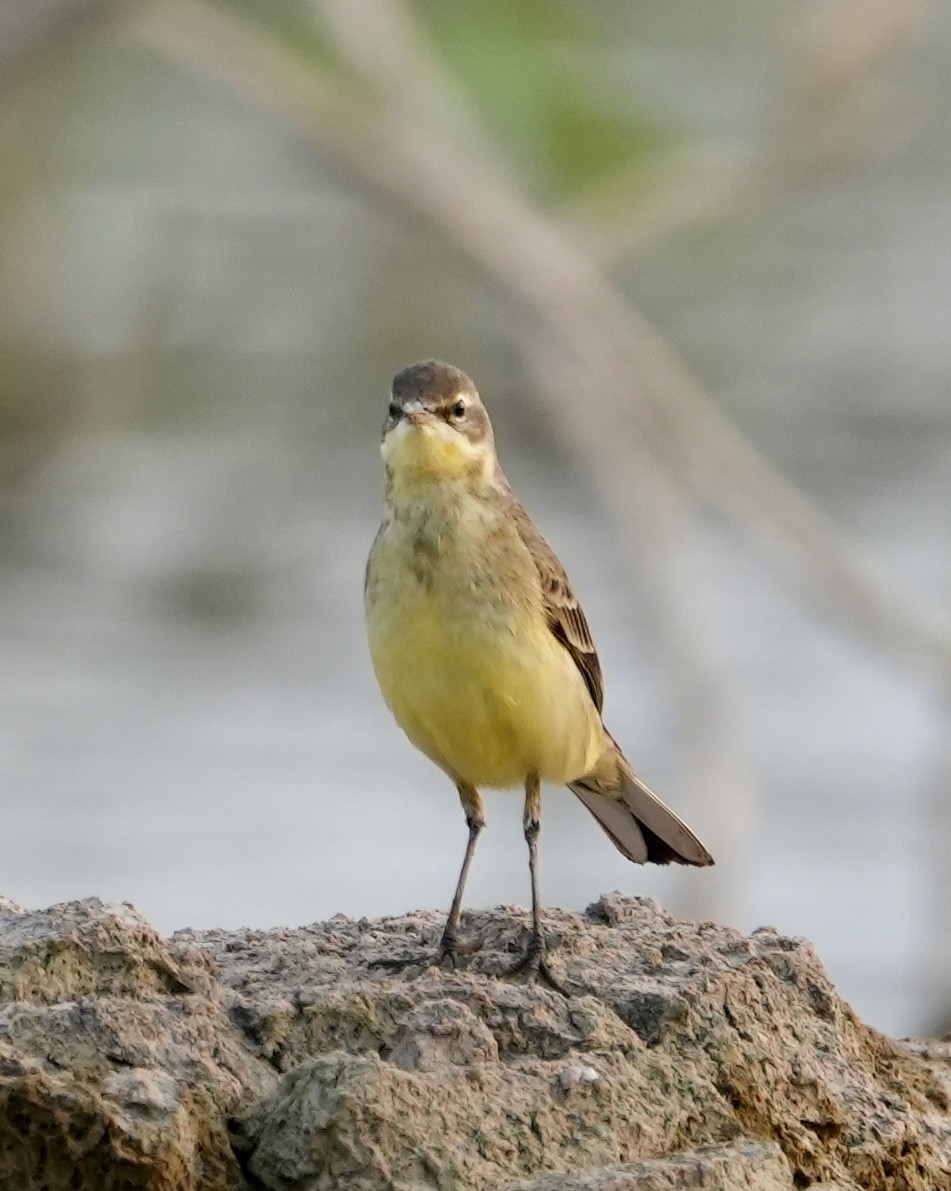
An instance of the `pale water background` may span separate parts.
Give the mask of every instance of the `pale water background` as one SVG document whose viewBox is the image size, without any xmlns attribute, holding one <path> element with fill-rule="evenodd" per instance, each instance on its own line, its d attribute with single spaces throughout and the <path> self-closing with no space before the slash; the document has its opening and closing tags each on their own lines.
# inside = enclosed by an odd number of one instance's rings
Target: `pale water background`
<svg viewBox="0 0 951 1191">
<path fill-rule="evenodd" d="M 390 374 L 413 357 L 443 354 L 473 371 L 491 402 L 508 476 L 564 560 L 586 607 L 605 664 L 608 722 L 639 768 L 674 805 L 676 760 L 662 680 L 613 547 L 609 516 L 551 437 L 516 352 L 519 320 L 448 254 L 364 203 L 277 123 L 119 40 L 95 35 L 54 62 L 23 109 L 44 173 L 21 213 L 19 289 L 2 307 L 2 327 L 41 347 L 19 367 L 36 378 L 36 408 L 4 490 L 0 569 L 1 890 L 28 906 L 92 894 L 131 901 L 161 928 L 275 924 L 448 905 L 466 834 L 452 786 L 403 740 L 377 695 L 362 637 L 362 571 L 380 508 L 377 439 Z M 894 73 L 904 120 L 880 155 L 825 174 L 768 208 L 677 239 L 638 258 L 629 287 L 758 445 L 912 593 L 951 605 L 951 70 L 951 9 L 938 6 Z M 872 1024 L 899 1033 L 923 1028 L 940 1014 L 923 987 L 934 875 L 928 864 L 929 813 L 948 724 L 935 697 L 826 620 L 721 523 L 711 520 L 696 557 L 696 578 L 740 676 L 761 800 L 736 927 L 766 924 L 811 938 L 843 992 Z M 669 30 L 653 5 L 638 45 L 625 47 L 623 63 L 675 118 L 726 140 L 770 114 L 759 107 L 790 22 L 774 4 L 757 24 L 741 3 L 734 27 Z M 545 901 L 579 909 L 610 888 L 674 897 L 672 876 L 627 865 L 566 790 L 545 795 L 541 875 Z M 467 903 L 526 902 L 527 874 L 518 795 L 491 794 Z"/>
</svg>

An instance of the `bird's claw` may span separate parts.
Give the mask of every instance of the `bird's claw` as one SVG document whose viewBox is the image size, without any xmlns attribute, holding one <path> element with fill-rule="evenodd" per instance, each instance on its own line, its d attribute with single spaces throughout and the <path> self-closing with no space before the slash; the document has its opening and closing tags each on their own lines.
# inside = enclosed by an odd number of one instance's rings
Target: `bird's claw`
<svg viewBox="0 0 951 1191">
<path fill-rule="evenodd" d="M 505 976 L 523 976 L 530 980 L 541 980 L 558 993 L 567 997 L 568 993 L 562 984 L 554 974 L 547 961 L 547 951 L 543 940 L 533 935 L 526 952 L 522 958 L 505 972 Z"/>
<path fill-rule="evenodd" d="M 480 949 L 481 944 L 476 940 L 468 940 L 462 943 L 454 929 L 447 928 L 441 939 L 437 956 L 434 963 L 439 966 L 455 970 L 461 957 L 472 955 Z"/>
</svg>

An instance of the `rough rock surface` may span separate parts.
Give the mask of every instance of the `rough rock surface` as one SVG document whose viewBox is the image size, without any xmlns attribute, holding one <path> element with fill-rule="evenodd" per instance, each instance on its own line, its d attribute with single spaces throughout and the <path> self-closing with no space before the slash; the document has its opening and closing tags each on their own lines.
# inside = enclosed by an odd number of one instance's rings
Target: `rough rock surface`
<svg viewBox="0 0 951 1191">
<path fill-rule="evenodd" d="M 0 898 L 0 1191 L 262 1191 L 457 1191 L 653 1191 L 681 1189 L 951 1191 L 951 1062 L 946 1044 L 898 1044 L 865 1027 L 837 996 L 809 944 L 762 929 L 748 938 L 718 925 L 679 923 L 648 900 L 608 895 L 579 916 L 551 911 L 546 918 L 562 992 L 505 974 L 524 942 L 522 913 L 508 908 L 465 915 L 464 925 L 481 945 L 454 973 L 424 966 L 442 927 L 442 915 L 425 913 L 377 921 L 337 919 L 298 929 L 183 932 L 162 940 L 132 908 L 88 900 L 30 913 Z"/>
</svg>

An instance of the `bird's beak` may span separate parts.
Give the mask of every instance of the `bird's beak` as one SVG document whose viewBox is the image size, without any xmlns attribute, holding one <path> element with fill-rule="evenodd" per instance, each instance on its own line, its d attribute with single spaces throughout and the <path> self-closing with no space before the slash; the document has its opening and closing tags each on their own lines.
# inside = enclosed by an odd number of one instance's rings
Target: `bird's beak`
<svg viewBox="0 0 951 1191">
<path fill-rule="evenodd" d="M 404 406 L 404 415 L 405 419 L 411 426 L 418 427 L 430 424 L 434 421 L 434 415 L 419 402 L 414 402 Z"/>
</svg>

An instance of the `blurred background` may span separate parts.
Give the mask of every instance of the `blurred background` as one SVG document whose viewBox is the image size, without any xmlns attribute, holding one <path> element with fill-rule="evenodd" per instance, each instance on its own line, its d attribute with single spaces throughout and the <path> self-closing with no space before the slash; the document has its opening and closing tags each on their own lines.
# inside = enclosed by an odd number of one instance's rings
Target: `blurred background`
<svg viewBox="0 0 951 1191">
<path fill-rule="evenodd" d="M 507 475 L 566 564 L 597 638 L 606 674 L 606 720 L 636 766 L 712 847 L 719 866 L 698 874 L 630 867 L 567 790 L 546 792 L 541 881 L 545 902 L 580 909 L 610 888 L 656 895 L 678 913 L 810 937 L 844 994 L 870 1023 L 895 1034 L 943 1029 L 951 1017 L 950 720 L 951 706 L 951 6 L 919 0 L 598 0 L 442 3 L 437 0 L 2 0 L 0 34 L 0 890 L 28 906 L 88 895 L 133 902 L 160 927 L 266 925 L 448 905 L 465 843 L 465 823 L 450 783 L 404 740 L 378 697 L 363 638 L 361 577 L 382 506 L 378 440 L 391 374 L 418 357 L 443 356 L 469 371 L 490 404 Z M 468 904 L 528 902 L 520 796 L 490 793 Z"/>
</svg>

